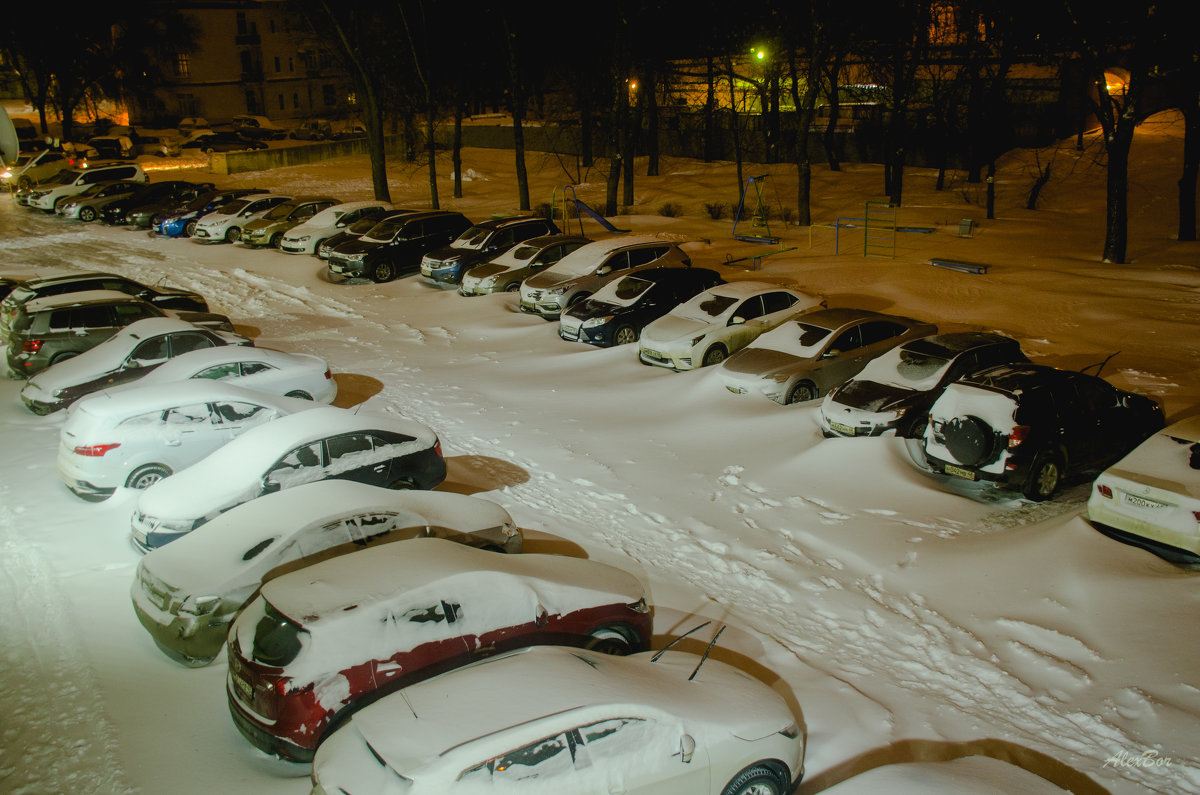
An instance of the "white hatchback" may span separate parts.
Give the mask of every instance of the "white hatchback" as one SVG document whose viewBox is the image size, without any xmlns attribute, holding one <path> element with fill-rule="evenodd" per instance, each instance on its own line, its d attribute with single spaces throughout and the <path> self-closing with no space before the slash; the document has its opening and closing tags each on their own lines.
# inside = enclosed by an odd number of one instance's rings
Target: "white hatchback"
<svg viewBox="0 0 1200 795">
<path fill-rule="evenodd" d="M 108 498 L 118 487 L 142 489 L 195 463 L 249 429 L 279 417 L 317 406 L 311 401 L 275 396 L 219 382 L 194 380 L 156 385 L 134 385 L 118 393 L 90 395 L 74 404 L 61 431 L 57 462 L 57 474 L 76 495 L 91 500 Z"/>
<path fill-rule="evenodd" d="M 248 223 L 259 218 L 277 205 L 290 200 L 291 196 L 276 194 L 254 194 L 232 201 L 221 207 L 218 211 L 205 216 L 198 221 L 192 239 L 201 242 L 237 242 L 240 238 L 242 228 Z"/>
<path fill-rule="evenodd" d="M 286 253 L 295 254 L 314 254 L 321 243 L 362 218 L 381 215 L 385 212 L 394 209 L 392 205 L 381 201 L 367 201 L 347 202 L 328 207 L 286 232 L 281 240 L 280 249 Z"/>
<path fill-rule="evenodd" d="M 761 281 L 742 280 L 716 286 L 701 293 L 645 327 L 639 340 L 639 357 L 643 363 L 681 370 L 718 364 L 731 354 L 743 348 L 762 334 L 801 314 L 825 306 L 824 300 L 800 291 Z"/>
</svg>

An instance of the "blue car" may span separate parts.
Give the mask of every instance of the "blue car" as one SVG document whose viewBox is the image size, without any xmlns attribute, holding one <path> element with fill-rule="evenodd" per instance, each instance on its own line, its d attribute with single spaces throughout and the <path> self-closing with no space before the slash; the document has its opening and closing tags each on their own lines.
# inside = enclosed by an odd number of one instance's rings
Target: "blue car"
<svg viewBox="0 0 1200 795">
<path fill-rule="evenodd" d="M 197 221 L 204 216 L 216 211 L 231 201 L 247 195 L 266 192 L 261 189 L 238 189 L 203 193 L 195 199 L 162 216 L 152 227 L 152 234 L 170 237 L 191 237 L 195 230 Z"/>
</svg>

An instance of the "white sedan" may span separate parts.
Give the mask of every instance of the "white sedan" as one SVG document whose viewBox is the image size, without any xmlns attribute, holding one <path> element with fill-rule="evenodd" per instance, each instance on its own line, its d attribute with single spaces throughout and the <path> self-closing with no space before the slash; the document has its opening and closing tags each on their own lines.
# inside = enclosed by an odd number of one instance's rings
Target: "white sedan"
<svg viewBox="0 0 1200 795">
<path fill-rule="evenodd" d="M 610 656 L 562 646 L 537 646 L 470 665 L 402 689 L 357 712 L 319 746 L 312 767 L 313 795 L 450 795 L 485 792 L 659 795 L 780 795 L 791 792 L 802 777 L 806 735 L 785 702 L 771 688 L 728 664 L 679 652 Z"/>
<path fill-rule="evenodd" d="M 1193 416 L 1160 430 L 1098 476 L 1095 481 L 1087 507 L 1088 518 L 1103 531 L 1124 542 L 1143 547 L 1173 562 L 1193 564 L 1200 563 L 1200 416 Z"/>
<path fill-rule="evenodd" d="M 331 403 L 337 395 L 337 385 L 325 360 L 310 354 L 290 353 L 267 348 L 225 347 L 194 351 L 175 357 L 142 378 L 139 384 L 155 384 L 194 379 L 228 381 L 242 387 L 268 393 L 311 400 L 324 404 Z M 115 387 L 105 391 L 118 392 L 129 387 Z"/>
<path fill-rule="evenodd" d="M 198 222 L 191 240 L 201 242 L 236 242 L 240 239 L 242 230 L 246 224 L 261 217 L 277 205 L 290 200 L 292 196 L 275 194 L 252 194 L 230 202 L 217 211 L 201 218 Z"/>
<path fill-rule="evenodd" d="M 760 281 L 742 280 L 716 286 L 701 293 L 645 327 L 639 341 L 639 357 L 643 363 L 681 370 L 718 364 L 731 354 L 743 348 L 760 335 L 803 313 L 824 306 L 823 300 L 803 292 Z"/>
<path fill-rule="evenodd" d="M 346 227 L 363 218 L 378 216 L 393 208 L 391 204 L 375 200 L 368 201 L 346 202 L 329 207 L 317 213 L 311 218 L 299 224 L 286 232 L 281 239 L 280 249 L 286 253 L 295 254 L 314 254 L 321 243 L 327 239 L 343 231 Z"/>
<path fill-rule="evenodd" d="M 195 463 L 244 432 L 267 421 L 316 406 L 312 401 L 276 396 L 219 382 L 193 380 L 133 386 L 86 397 L 72 406 L 60 434 L 57 467 L 59 476 L 76 495 L 91 500 L 107 498 L 119 487 L 142 489 Z"/>
<path fill-rule="evenodd" d="M 514 553 L 522 551 L 522 535 L 506 509 L 485 499 L 446 492 L 389 490 L 355 482 L 337 480 L 316 482 L 266 496 L 226 512 L 196 531 L 148 553 L 140 563 L 130 592 L 136 614 L 159 648 L 173 660 L 196 667 L 214 659 L 224 645 L 229 625 L 267 577 L 311 562 L 371 545 L 416 537 L 439 537 L 482 548 Z"/>
</svg>

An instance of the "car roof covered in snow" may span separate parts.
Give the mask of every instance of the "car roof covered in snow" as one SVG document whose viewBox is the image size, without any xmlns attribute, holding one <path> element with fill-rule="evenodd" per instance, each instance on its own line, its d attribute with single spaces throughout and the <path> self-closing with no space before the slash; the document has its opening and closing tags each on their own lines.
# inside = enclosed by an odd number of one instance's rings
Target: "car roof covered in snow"
<svg viewBox="0 0 1200 795">
<path fill-rule="evenodd" d="M 1015 340 L 1001 335 L 988 332 L 953 332 L 924 337 L 904 344 L 902 348 L 908 350 L 949 359 L 967 351 L 994 344 L 1018 344 Z"/>
<path fill-rule="evenodd" d="M 135 384 L 121 391 L 103 391 L 84 397 L 70 408 L 70 412 L 83 411 L 96 417 L 117 418 L 194 403 L 220 401 L 235 401 L 246 402 L 277 409 L 288 414 L 318 405 L 310 401 L 297 398 L 289 398 L 245 388 L 229 382 L 206 379 L 189 379 L 152 384 Z"/>
<path fill-rule="evenodd" d="M 119 302 L 138 302 L 142 300 L 123 292 L 111 290 L 87 290 L 89 291 L 70 292 L 57 295 L 41 297 L 30 301 L 26 304 L 26 312 L 31 313 L 47 310 L 57 309 L 92 303 Z"/>
</svg>

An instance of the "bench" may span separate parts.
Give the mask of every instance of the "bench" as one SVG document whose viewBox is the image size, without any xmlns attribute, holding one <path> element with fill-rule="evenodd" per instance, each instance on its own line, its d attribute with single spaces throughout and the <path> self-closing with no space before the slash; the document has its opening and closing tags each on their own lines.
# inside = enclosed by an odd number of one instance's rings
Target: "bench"
<svg viewBox="0 0 1200 795">
<path fill-rule="evenodd" d="M 985 264 L 942 258 L 932 258 L 928 262 L 935 267 L 975 274 L 985 274 L 989 271 L 989 266 Z"/>
</svg>

